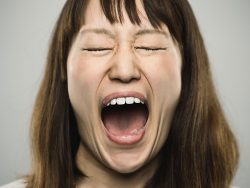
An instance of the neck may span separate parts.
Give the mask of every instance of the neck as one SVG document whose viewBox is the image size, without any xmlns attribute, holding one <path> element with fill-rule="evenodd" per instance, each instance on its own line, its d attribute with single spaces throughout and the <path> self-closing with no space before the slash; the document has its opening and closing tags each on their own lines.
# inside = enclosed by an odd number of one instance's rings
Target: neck
<svg viewBox="0 0 250 188">
<path fill-rule="evenodd" d="M 154 174 L 158 165 L 158 159 L 153 159 L 152 161 L 135 172 L 126 174 L 119 173 L 105 166 L 92 155 L 81 143 L 76 156 L 76 162 L 77 166 L 82 173 L 86 176 L 82 180 L 77 183 L 77 188 L 96 187 L 108 188 L 109 187 L 132 188 L 143 188 L 149 180 Z"/>
</svg>

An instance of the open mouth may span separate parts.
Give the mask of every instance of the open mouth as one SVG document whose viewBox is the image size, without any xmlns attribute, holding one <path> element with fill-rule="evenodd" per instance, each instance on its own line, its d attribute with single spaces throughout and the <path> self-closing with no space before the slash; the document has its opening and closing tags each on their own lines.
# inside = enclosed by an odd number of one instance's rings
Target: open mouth
<svg viewBox="0 0 250 188">
<path fill-rule="evenodd" d="M 147 106 L 143 100 L 135 97 L 122 97 L 118 98 L 114 98 L 102 107 L 101 117 L 104 125 L 108 136 L 112 141 L 121 144 L 133 144 L 139 141 L 143 137 L 145 130 L 145 126 L 147 122 L 148 118 L 148 114 L 149 114 Z"/>
</svg>

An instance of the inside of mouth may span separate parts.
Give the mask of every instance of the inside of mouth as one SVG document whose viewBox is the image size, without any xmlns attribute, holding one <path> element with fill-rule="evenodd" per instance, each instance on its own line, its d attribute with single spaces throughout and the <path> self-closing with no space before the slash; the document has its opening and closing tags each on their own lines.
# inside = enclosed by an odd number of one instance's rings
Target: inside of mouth
<svg viewBox="0 0 250 188">
<path fill-rule="evenodd" d="M 148 109 L 146 105 L 144 104 L 127 104 L 123 105 L 111 105 L 106 107 L 102 109 L 102 114 L 101 114 L 104 125 L 108 131 L 114 135 L 119 136 L 123 136 L 137 134 L 140 129 L 144 128 L 148 118 Z"/>
</svg>

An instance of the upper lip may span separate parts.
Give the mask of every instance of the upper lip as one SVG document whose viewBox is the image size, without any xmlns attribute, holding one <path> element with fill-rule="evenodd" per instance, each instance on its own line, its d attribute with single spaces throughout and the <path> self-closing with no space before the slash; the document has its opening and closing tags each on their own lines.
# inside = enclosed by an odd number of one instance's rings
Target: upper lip
<svg viewBox="0 0 250 188">
<path fill-rule="evenodd" d="M 106 106 L 112 99 L 126 97 L 135 97 L 139 99 L 143 102 L 145 103 L 143 104 L 147 104 L 147 100 L 145 96 L 145 95 L 142 94 L 138 92 L 132 91 L 128 91 L 126 92 L 115 92 L 110 94 L 103 98 L 102 103 L 102 107 Z"/>
</svg>

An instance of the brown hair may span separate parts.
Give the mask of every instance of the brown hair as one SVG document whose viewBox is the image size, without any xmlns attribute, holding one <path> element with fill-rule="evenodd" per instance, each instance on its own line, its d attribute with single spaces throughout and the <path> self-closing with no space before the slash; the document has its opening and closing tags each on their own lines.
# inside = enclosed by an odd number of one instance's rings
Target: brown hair
<svg viewBox="0 0 250 188">
<path fill-rule="evenodd" d="M 235 139 L 224 116 L 213 86 L 206 50 L 195 17 L 187 0 L 142 0 L 147 15 L 152 25 L 157 28 L 163 23 L 167 25 L 172 36 L 180 46 L 182 57 L 182 86 L 180 99 L 173 118 L 169 135 L 167 140 L 161 151 L 161 164 L 152 179 L 148 180 L 146 187 L 165 187 L 174 188 L 178 187 L 193 188 L 225 188 L 229 186 L 235 173 L 238 161 L 238 151 Z M 46 188 L 67 188 L 74 187 L 78 177 L 82 177 L 75 164 L 75 156 L 80 142 L 76 122 L 68 96 L 66 67 L 68 54 L 75 37 L 84 21 L 84 14 L 88 0 L 67 0 L 56 25 L 54 33 L 48 53 L 46 71 L 35 104 L 32 120 L 31 131 L 33 159 L 31 174 L 28 178 L 27 187 Z M 123 5 L 132 23 L 140 25 L 140 19 L 137 10 L 135 1 L 117 0 L 100 0 L 103 12 L 111 23 L 123 22 L 123 17 L 121 9 Z"/>
</svg>

